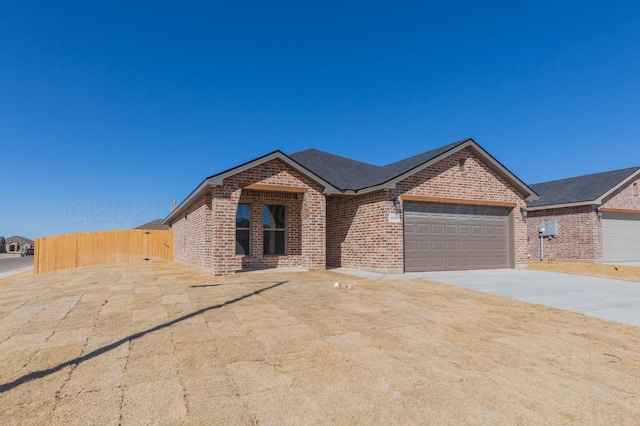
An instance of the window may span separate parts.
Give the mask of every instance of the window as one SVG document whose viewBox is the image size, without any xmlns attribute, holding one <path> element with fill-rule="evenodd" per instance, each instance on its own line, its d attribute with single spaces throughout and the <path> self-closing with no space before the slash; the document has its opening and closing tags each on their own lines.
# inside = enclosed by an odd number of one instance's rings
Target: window
<svg viewBox="0 0 640 426">
<path fill-rule="evenodd" d="M 236 216 L 236 255 L 250 255 L 250 204 L 239 203 L 238 206 Z"/>
<path fill-rule="evenodd" d="M 638 183 L 636 182 L 634 182 L 632 187 L 633 189 L 633 194 L 634 196 L 638 196 L 639 192 L 638 187 Z"/>
<path fill-rule="evenodd" d="M 268 255 L 285 255 L 285 206 L 281 205 L 263 205 L 263 254 Z"/>
</svg>

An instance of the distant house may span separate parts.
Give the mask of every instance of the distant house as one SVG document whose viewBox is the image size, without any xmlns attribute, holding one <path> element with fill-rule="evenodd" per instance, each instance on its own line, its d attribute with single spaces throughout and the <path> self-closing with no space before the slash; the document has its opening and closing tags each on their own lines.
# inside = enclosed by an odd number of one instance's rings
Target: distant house
<svg viewBox="0 0 640 426">
<path fill-rule="evenodd" d="M 6 252 L 11 253 L 18 253 L 23 251 L 29 248 L 34 248 L 34 241 L 30 239 L 24 237 L 18 236 L 12 236 L 7 238 L 6 238 L 5 242 Z"/>
<path fill-rule="evenodd" d="M 0 236 L 0 253 L 5 253 L 6 251 L 6 242 L 4 238 L 5 237 Z"/>
<path fill-rule="evenodd" d="M 529 186 L 539 195 L 539 200 L 532 200 L 527 203 L 528 219 L 529 255 L 535 260 L 541 253 L 543 258 L 597 261 L 595 262 L 640 261 L 640 167 L 629 168 L 534 184 Z M 557 229 L 557 235 L 553 237 L 543 236 L 542 245 L 540 239 L 540 227 L 545 228 L 550 221 Z"/>
<path fill-rule="evenodd" d="M 149 222 L 139 226 L 133 229 L 157 230 L 168 230 L 171 228 L 167 225 L 162 225 L 163 219 L 156 219 Z"/>
</svg>

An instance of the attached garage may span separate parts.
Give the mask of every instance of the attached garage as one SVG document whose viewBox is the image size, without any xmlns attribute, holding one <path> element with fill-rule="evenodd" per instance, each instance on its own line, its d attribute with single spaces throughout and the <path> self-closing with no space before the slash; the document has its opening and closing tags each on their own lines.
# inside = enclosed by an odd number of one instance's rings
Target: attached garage
<svg viewBox="0 0 640 426">
<path fill-rule="evenodd" d="M 404 202 L 404 239 L 405 271 L 410 272 L 514 268 L 512 208 L 494 206 L 413 202 Z"/>
<path fill-rule="evenodd" d="M 551 238 L 544 237 L 543 258 L 553 257 L 557 260 L 577 260 L 601 262 L 640 261 L 640 167 L 622 169 L 535 184 L 530 187 L 539 195 L 539 199 L 527 202 L 529 254 L 532 258 L 537 258 L 540 250 L 539 226 L 553 220 L 557 225 L 557 234 Z"/>
<path fill-rule="evenodd" d="M 636 214 L 626 213 L 603 212 L 602 221 L 603 261 L 607 262 L 626 261 L 640 261 L 640 212 Z"/>
</svg>

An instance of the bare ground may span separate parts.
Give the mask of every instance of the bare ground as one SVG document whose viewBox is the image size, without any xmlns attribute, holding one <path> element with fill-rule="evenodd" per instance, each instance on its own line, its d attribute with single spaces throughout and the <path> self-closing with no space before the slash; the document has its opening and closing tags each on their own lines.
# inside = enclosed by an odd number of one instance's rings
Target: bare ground
<svg viewBox="0 0 640 426">
<path fill-rule="evenodd" d="M 3 424 L 415 424 L 637 424 L 640 414 L 640 337 L 639 328 L 427 281 L 373 281 L 327 272 L 237 274 L 229 277 L 214 277 L 178 264 L 101 266 L 0 280 L 0 418 Z M 335 290 L 335 280 L 343 285 Z"/>
<path fill-rule="evenodd" d="M 543 271 L 567 273 L 582 275 L 594 276 L 640 282 L 640 267 L 606 264 L 590 262 L 566 261 L 542 261 L 536 260 L 529 262 L 529 269 L 533 269 Z"/>
</svg>

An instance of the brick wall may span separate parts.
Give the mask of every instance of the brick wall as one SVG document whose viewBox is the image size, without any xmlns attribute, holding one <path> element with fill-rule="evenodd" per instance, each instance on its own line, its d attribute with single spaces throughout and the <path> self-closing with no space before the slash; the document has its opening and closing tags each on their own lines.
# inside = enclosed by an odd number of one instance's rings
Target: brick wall
<svg viewBox="0 0 640 426">
<path fill-rule="evenodd" d="M 529 252 L 531 259 L 540 259 L 540 240 L 538 234 L 538 227 L 547 221 L 554 220 L 558 222 L 558 236 L 552 239 L 545 238 L 543 258 L 547 259 L 551 257 L 560 260 L 583 260 L 601 262 L 603 257 L 602 246 L 602 230 L 601 219 L 598 218 L 595 205 L 587 206 L 571 207 L 530 211 L 528 215 L 528 224 Z M 640 211 L 640 178 L 629 182 L 605 199 L 601 207 Z"/>
<path fill-rule="evenodd" d="M 172 224 L 172 228 L 174 231 L 174 258 L 179 261 L 196 267 L 200 269 L 209 270 L 211 266 L 212 235 L 211 234 L 211 214 L 212 204 L 211 195 L 205 195 L 190 206 L 177 221 Z"/>
<path fill-rule="evenodd" d="M 226 274 L 249 268 L 300 266 L 310 269 L 324 269 L 327 265 L 395 272 L 403 271 L 403 224 L 388 222 L 388 214 L 394 212 L 393 199 L 404 194 L 467 200 L 486 200 L 516 203 L 518 207 L 525 207 L 522 196 L 500 176 L 474 156 L 474 151 L 467 149 L 455 154 L 399 183 L 397 189 L 355 196 L 323 196 L 322 187 L 279 160 L 272 160 L 225 179 L 223 186 L 213 188 L 210 194 L 189 209 L 186 215 L 173 224 L 175 236 L 175 258 L 216 274 Z M 262 248 L 262 204 L 281 204 L 286 206 L 286 256 L 264 256 Z M 235 217 L 238 202 L 251 204 L 251 252 L 249 256 L 235 255 Z M 516 267 L 526 265 L 527 252 L 525 223 L 517 207 L 514 211 L 514 238 Z M 243 188 L 251 184 L 265 184 L 303 188 L 307 192 L 293 193 L 248 190 Z M 465 159 L 464 170 L 460 166 L 460 159 Z"/>
<path fill-rule="evenodd" d="M 225 179 L 223 186 L 212 188 L 211 193 L 188 209 L 186 215 L 172 224 L 175 236 L 175 259 L 211 272 L 217 275 L 233 273 L 239 270 L 250 268 L 290 267 L 297 266 L 312 269 L 324 269 L 326 265 L 325 247 L 326 235 L 325 200 L 322 187 L 279 160 L 272 160 Z M 286 205 L 286 256 L 263 256 L 262 208 L 264 204 Z M 250 256 L 235 255 L 235 221 L 237 206 L 239 202 L 251 203 Z M 242 188 L 250 184 L 264 184 L 304 188 L 306 192 L 295 193 L 247 190 Z"/>
<path fill-rule="evenodd" d="M 640 178 L 637 178 L 620 188 L 604 200 L 602 208 L 612 208 L 619 209 L 636 210 L 640 211 Z"/>
<path fill-rule="evenodd" d="M 438 197 L 460 200 L 484 200 L 489 201 L 515 203 L 516 207 L 512 210 L 514 227 L 513 231 L 514 257 L 516 268 L 525 268 L 527 264 L 528 251 L 527 244 L 527 224 L 521 213 L 520 208 L 527 207 L 523 197 L 513 186 L 475 155 L 475 151 L 471 149 L 465 149 L 448 157 L 428 168 L 407 178 L 398 184 L 396 195 L 406 194 L 419 196 Z M 462 159 L 464 167 L 459 166 Z"/>
<path fill-rule="evenodd" d="M 455 200 L 483 200 L 513 203 L 518 206 L 513 210 L 514 222 L 513 238 L 515 263 L 518 268 L 526 267 L 528 250 L 527 245 L 527 227 L 525 219 L 521 215 L 520 208 L 526 206 L 523 196 L 510 184 L 474 155 L 474 151 L 465 149 L 399 182 L 396 189 L 388 192 L 382 191 L 355 197 L 333 196 L 327 199 L 327 264 L 331 266 L 392 271 L 400 271 L 404 270 L 403 247 L 403 223 L 389 223 L 388 214 L 394 212 L 392 200 L 405 194 L 419 196 L 445 198 Z M 465 160 L 463 171 L 460 166 L 460 159 Z"/>
<path fill-rule="evenodd" d="M 243 191 L 239 203 L 249 203 L 251 207 L 250 238 L 250 255 L 237 257 L 243 269 L 260 268 L 291 267 L 302 266 L 302 249 L 301 224 L 302 194 L 282 193 L 259 191 Z M 263 226 L 262 217 L 264 204 L 285 205 L 285 255 L 263 255 Z"/>
<path fill-rule="evenodd" d="M 388 214 L 394 212 L 393 197 L 387 190 L 378 192 L 349 197 L 339 196 L 330 196 L 327 200 L 327 265 L 333 267 L 342 267 L 360 269 L 368 269 L 392 272 L 402 272 L 404 267 L 403 256 L 403 230 L 402 223 L 388 223 Z"/>
<path fill-rule="evenodd" d="M 528 226 L 529 252 L 531 259 L 540 259 L 540 240 L 538 230 L 539 226 L 550 220 L 555 220 L 558 225 L 558 235 L 554 238 L 545 238 L 543 258 L 546 259 L 550 257 L 559 260 L 602 260 L 601 224 L 595 210 L 596 206 L 579 206 L 544 210 L 528 211 Z"/>
</svg>

